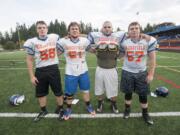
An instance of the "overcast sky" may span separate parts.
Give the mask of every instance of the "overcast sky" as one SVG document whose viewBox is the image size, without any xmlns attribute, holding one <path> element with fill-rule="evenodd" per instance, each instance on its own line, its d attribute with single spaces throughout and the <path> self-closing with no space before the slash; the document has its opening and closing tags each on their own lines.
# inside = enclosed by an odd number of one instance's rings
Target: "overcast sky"
<svg viewBox="0 0 180 135">
<path fill-rule="evenodd" d="M 180 0 L 0 0 L 0 32 L 8 31 L 12 28 L 15 29 L 16 23 L 23 24 L 31 25 L 38 20 L 44 20 L 48 23 L 57 19 L 60 21 L 65 21 L 67 25 L 72 21 L 81 21 L 81 20 L 85 23 L 91 23 L 94 28 L 100 28 L 104 21 L 109 20 L 113 23 L 114 29 L 118 27 L 126 31 L 129 23 L 133 21 L 139 21 L 144 28 L 148 22 L 151 24 L 156 24 L 164 22 L 173 22 L 177 25 L 180 25 Z"/>
</svg>

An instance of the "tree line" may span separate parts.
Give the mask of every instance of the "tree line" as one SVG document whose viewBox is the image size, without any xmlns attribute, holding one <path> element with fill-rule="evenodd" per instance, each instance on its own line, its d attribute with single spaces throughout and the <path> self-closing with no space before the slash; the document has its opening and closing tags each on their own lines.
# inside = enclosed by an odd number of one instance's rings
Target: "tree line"
<svg viewBox="0 0 180 135">
<path fill-rule="evenodd" d="M 11 50 L 18 49 L 22 48 L 23 43 L 28 39 L 33 37 L 37 36 L 35 23 L 30 26 L 25 25 L 27 24 L 23 24 L 21 25 L 17 24 L 15 29 L 14 32 L 11 28 L 10 32 L 7 32 L 7 31 L 4 33 L 0 32 L 0 45 L 1 45 L 3 49 Z M 52 20 L 48 25 L 48 29 L 49 33 L 55 33 L 59 35 L 62 37 L 66 36 L 68 32 L 67 31 L 67 26 L 65 22 L 63 21 L 59 22 L 57 19 L 53 22 Z M 86 24 L 81 21 L 80 20 L 81 33 L 83 34 L 87 34 L 92 31 L 99 31 L 99 29 L 97 28 L 93 28 L 90 22 Z M 146 27 L 143 29 L 141 30 L 144 32 L 150 32 L 154 30 L 155 26 L 156 25 L 152 25 L 152 26 L 148 23 Z M 118 27 L 116 31 L 122 30 Z"/>
</svg>

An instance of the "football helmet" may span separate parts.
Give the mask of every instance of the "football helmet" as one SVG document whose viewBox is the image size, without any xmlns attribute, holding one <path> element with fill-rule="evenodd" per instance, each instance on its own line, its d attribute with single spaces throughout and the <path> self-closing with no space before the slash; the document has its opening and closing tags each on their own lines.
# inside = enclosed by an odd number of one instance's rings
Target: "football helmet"
<svg viewBox="0 0 180 135">
<path fill-rule="evenodd" d="M 164 97 L 168 96 L 169 92 L 169 90 L 165 87 L 164 86 L 156 88 L 155 93 L 157 96 L 161 96 Z"/>
<path fill-rule="evenodd" d="M 9 103 L 12 105 L 17 106 L 23 103 L 25 99 L 25 96 L 23 95 L 16 94 L 12 95 L 9 99 Z"/>
</svg>

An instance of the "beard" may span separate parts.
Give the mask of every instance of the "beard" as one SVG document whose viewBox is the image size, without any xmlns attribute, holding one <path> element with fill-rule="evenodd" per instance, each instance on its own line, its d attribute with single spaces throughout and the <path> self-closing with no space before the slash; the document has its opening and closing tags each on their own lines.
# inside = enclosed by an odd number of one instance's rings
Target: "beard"
<svg viewBox="0 0 180 135">
<path fill-rule="evenodd" d="M 104 35 L 109 36 L 110 36 L 112 32 L 103 32 Z"/>
</svg>

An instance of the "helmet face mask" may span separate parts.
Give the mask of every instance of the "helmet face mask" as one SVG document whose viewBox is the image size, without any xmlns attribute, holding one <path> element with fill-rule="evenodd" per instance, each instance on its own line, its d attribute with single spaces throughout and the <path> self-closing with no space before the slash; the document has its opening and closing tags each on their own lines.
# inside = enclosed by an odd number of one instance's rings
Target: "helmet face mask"
<svg viewBox="0 0 180 135">
<path fill-rule="evenodd" d="M 169 90 L 165 87 L 160 87 L 156 88 L 155 92 L 157 96 L 166 97 L 169 95 Z"/>
</svg>

